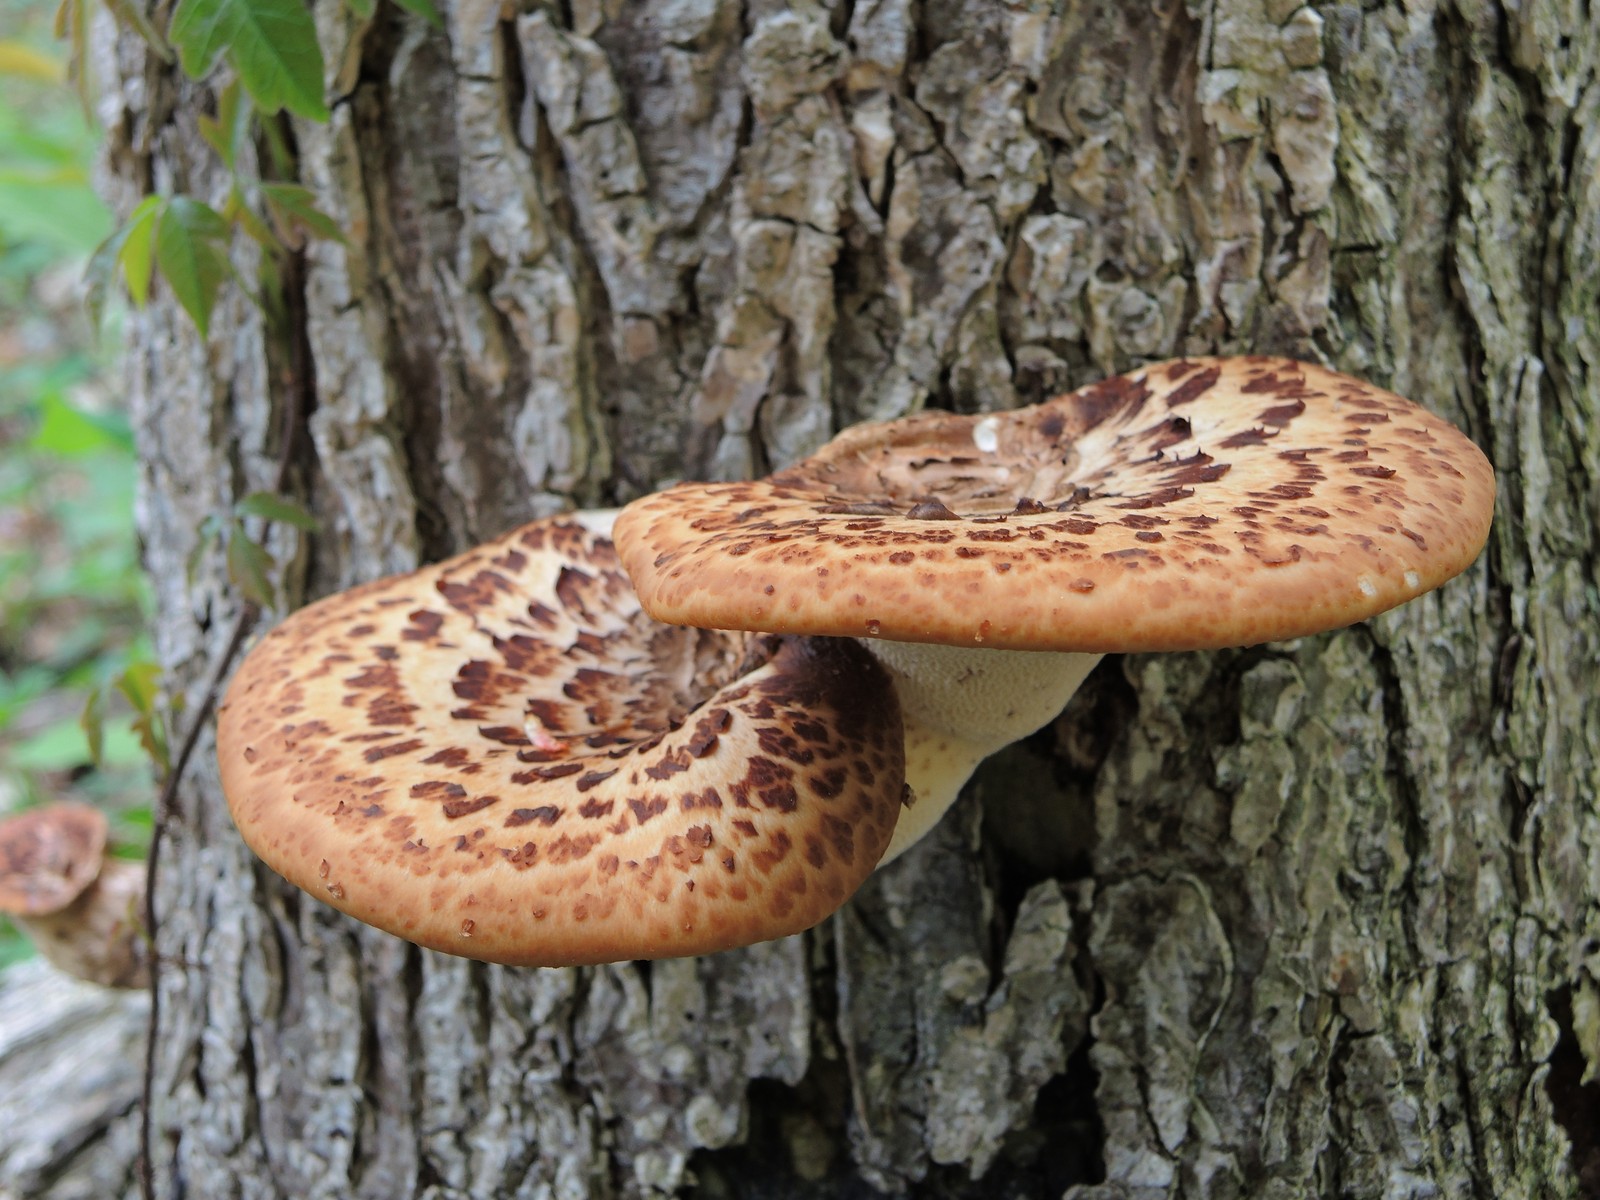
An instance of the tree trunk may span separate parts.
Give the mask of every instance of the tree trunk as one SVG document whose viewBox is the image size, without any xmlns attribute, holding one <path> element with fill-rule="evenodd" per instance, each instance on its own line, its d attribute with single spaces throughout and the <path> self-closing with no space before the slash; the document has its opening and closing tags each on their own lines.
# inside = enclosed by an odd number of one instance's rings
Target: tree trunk
<svg viewBox="0 0 1600 1200">
<path fill-rule="evenodd" d="M 228 291 L 204 342 L 164 292 L 131 322 L 131 387 L 146 474 L 140 518 L 158 594 L 158 643 L 171 694 L 195 710 L 239 608 L 215 553 L 185 580 L 202 518 L 273 480 L 289 437 L 292 487 L 323 519 L 315 538 L 273 535 L 295 601 L 447 554 L 539 513 L 625 501 L 675 478 L 758 475 L 813 450 L 844 424 L 934 405 L 969 411 L 1012 407 L 1160 356 L 1248 350 L 1318 359 L 1413 397 L 1467 429 L 1502 473 L 1491 548 L 1465 576 L 1399 611 L 1329 636 L 1232 652 L 1108 658 L 1058 723 L 986 765 L 936 835 L 871 881 L 840 916 L 804 936 L 709 958 L 575 970 L 507 970 L 420 951 L 311 902 L 257 865 L 229 825 L 204 738 L 161 861 L 153 1174 L 161 1197 L 502 1197 L 839 1195 L 1149 1197 L 1600 1196 L 1600 979 L 1600 707 L 1586 705 L 1600 651 L 1600 27 L 1586 0 L 1296 6 L 1262 0 L 1079 4 L 925 0 L 445 3 L 442 31 L 385 6 L 365 22 L 336 0 L 317 0 L 333 118 L 291 127 L 298 173 L 348 237 L 311 243 L 284 275 L 283 319 Z M 123 206 L 150 187 L 221 201 L 228 182 L 196 124 L 213 101 L 125 35 L 108 58 L 112 183 Z"/>
</svg>

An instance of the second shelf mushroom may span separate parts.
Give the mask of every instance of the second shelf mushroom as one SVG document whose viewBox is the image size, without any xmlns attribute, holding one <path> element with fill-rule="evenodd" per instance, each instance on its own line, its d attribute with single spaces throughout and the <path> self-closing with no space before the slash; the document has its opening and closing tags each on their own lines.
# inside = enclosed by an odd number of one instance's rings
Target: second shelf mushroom
<svg viewBox="0 0 1600 1200">
<path fill-rule="evenodd" d="M 83 804 L 60 803 L 24 811 L 0 821 L 0 911 L 10 916 L 34 943 L 40 954 L 62 971 L 82 979 L 111 987 L 142 988 L 148 985 L 148 949 L 142 924 L 146 874 L 144 865 L 107 856 L 108 821 L 100 811 Z"/>
<path fill-rule="evenodd" d="M 662 621 L 694 626 L 858 638 L 893 676 L 907 722 L 907 778 L 916 802 L 900 822 L 887 857 L 899 853 L 938 820 L 982 757 L 1050 721 L 1102 653 L 1213 648 L 1292 638 L 1354 623 L 1434 589 L 1472 563 L 1486 540 L 1494 499 L 1494 474 L 1482 453 L 1449 423 L 1395 394 L 1317 366 L 1285 359 L 1254 357 L 1161 362 L 1033 407 L 983 416 L 931 413 L 848 429 L 814 456 L 763 481 L 682 485 L 634 502 L 618 518 L 614 537 L 646 610 Z"/>
</svg>

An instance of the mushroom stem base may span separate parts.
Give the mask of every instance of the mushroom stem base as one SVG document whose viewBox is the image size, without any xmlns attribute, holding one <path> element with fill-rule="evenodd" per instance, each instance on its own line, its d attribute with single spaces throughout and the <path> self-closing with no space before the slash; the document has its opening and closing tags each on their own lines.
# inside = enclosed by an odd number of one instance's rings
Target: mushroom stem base
<svg viewBox="0 0 1600 1200">
<path fill-rule="evenodd" d="M 64 973 L 104 986 L 126 988 L 148 987 L 147 947 L 141 924 L 146 873 L 143 864 L 107 859 L 98 878 L 66 908 L 52 914 L 12 915 L 12 920 L 29 935 L 40 955 Z"/>
<path fill-rule="evenodd" d="M 861 642 L 887 670 L 899 695 L 906 731 L 906 780 L 915 798 L 911 807 L 903 811 L 881 865 L 891 861 L 926 833 L 951 805 L 978 764 L 993 752 L 1039 729 L 1057 716 L 1102 655 L 1096 654 L 1001 650 L 865 639 Z"/>
</svg>

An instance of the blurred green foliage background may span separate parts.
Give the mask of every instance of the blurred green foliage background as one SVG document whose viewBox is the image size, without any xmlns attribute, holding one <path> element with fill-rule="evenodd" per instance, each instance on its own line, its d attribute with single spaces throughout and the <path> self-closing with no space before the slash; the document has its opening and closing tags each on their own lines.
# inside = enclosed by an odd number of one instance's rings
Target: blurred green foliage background
<svg viewBox="0 0 1600 1200">
<path fill-rule="evenodd" d="M 136 465 L 132 426 L 119 396 L 114 366 L 116 313 L 102 332 L 91 328 L 81 303 L 83 263 L 112 225 L 90 182 L 98 134 L 63 75 L 67 49 L 53 37 L 54 4 L 30 0 L 0 0 L 0 815 L 37 804 L 70 799 L 96 804 L 108 813 L 119 853 L 139 855 L 148 837 L 154 786 L 151 766 L 111 685 L 127 668 L 152 657 L 145 629 L 149 600 L 139 563 L 133 516 Z M 97 762 L 79 718 L 92 694 L 105 693 L 103 746 Z M 26 941 L 0 923 L 0 966 L 30 952 Z"/>
</svg>

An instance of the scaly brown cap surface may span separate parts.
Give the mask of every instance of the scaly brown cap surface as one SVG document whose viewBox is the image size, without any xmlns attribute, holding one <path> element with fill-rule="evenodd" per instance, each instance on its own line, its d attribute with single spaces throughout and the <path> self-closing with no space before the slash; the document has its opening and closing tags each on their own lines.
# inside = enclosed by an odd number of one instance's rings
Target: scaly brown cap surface
<svg viewBox="0 0 1600 1200">
<path fill-rule="evenodd" d="M 258 644 L 235 675 L 219 717 L 218 743 L 224 786 L 235 821 L 252 849 L 289 880 L 348 914 L 422 945 L 478 959 L 520 965 L 562 965 L 712 952 L 804 930 L 838 908 L 873 870 L 891 835 L 903 798 L 903 747 L 898 703 L 882 670 L 856 646 L 665 627 L 644 615 L 607 538 L 570 519 L 541 520 L 447 562 L 332 596 L 292 615 Z"/>
<path fill-rule="evenodd" d="M 1097 652 L 1197 649 L 1284 639 L 1350 624 L 1422 594 L 1466 568 L 1486 540 L 1494 497 L 1494 476 L 1483 454 L 1450 424 L 1397 395 L 1313 365 L 1281 358 L 1173 360 L 1105 381 L 1033 407 L 981 417 L 934 413 L 846 430 L 818 454 L 761 482 L 682 485 L 628 505 L 614 527 L 617 545 L 646 609 L 660 620 L 691 625 L 1021 649 Z"/>
<path fill-rule="evenodd" d="M 97 809 L 77 804 L 59 804 L 25 811 L 0 822 L 0 912 L 25 917 L 48 915 L 66 908 L 92 884 L 101 872 L 107 838 L 107 820 Z"/>
</svg>

